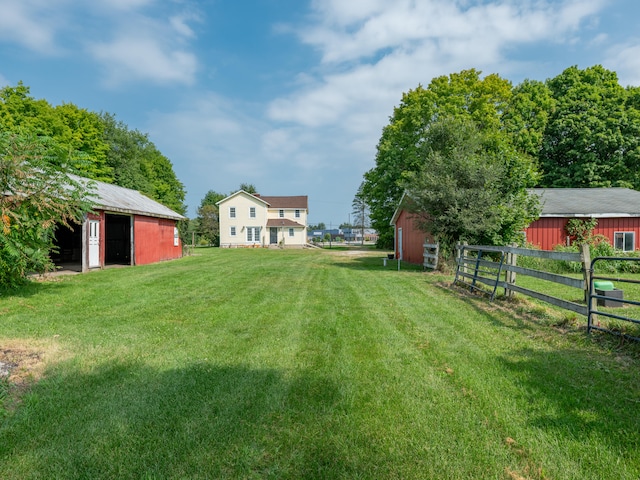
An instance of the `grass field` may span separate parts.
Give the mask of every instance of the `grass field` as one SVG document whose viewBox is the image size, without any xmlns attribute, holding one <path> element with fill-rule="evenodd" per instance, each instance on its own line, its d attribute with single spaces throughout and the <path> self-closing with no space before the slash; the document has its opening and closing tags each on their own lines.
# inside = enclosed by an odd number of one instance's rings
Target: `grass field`
<svg viewBox="0 0 640 480">
<path fill-rule="evenodd" d="M 32 285 L 0 296 L 0 354 L 17 363 L 10 386 L 0 384 L 0 479 L 72 478 L 201 479 L 209 478 L 426 479 L 638 479 L 640 475 L 640 373 L 637 349 L 585 336 L 581 328 L 559 329 L 544 321 L 513 315 L 514 305 L 470 296 L 450 286 L 451 277 L 382 264 L 382 253 L 367 251 L 201 249 L 195 255 L 177 261 L 141 267 L 104 270 Z"/>
</svg>

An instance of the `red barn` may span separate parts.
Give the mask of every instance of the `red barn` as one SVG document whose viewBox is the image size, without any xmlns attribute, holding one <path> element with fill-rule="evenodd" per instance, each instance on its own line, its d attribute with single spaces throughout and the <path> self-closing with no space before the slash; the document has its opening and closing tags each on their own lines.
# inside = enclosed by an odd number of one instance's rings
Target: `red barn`
<svg viewBox="0 0 640 480">
<path fill-rule="evenodd" d="M 640 226 L 640 191 L 623 188 L 549 188 L 547 189 L 532 189 L 531 192 L 539 196 L 542 207 L 540 218 L 532 223 L 525 231 L 527 242 L 544 250 L 552 250 L 555 245 L 566 245 L 570 242 L 565 228 L 570 218 L 597 219 L 597 224 L 593 233 L 603 235 L 617 249 L 623 251 L 633 251 L 639 248 Z"/>
<path fill-rule="evenodd" d="M 617 249 L 623 251 L 633 251 L 640 248 L 640 191 L 623 188 L 550 188 L 548 189 L 531 189 L 530 192 L 539 196 L 542 207 L 540 217 L 529 225 L 525 230 L 526 241 L 543 250 L 551 250 L 557 245 L 566 245 L 570 240 L 565 228 L 570 218 L 597 219 L 597 225 L 593 233 L 602 235 Z M 415 214 L 410 214 L 405 208 L 406 202 L 411 200 L 404 194 L 390 222 L 395 228 L 395 248 L 396 256 L 410 263 L 423 264 L 423 243 L 432 241 L 430 236 L 414 227 Z"/>
<path fill-rule="evenodd" d="M 87 215 L 82 224 L 71 230 L 61 226 L 57 229 L 55 243 L 59 251 L 52 255 L 55 264 L 62 268 L 84 272 L 94 268 L 102 268 L 109 265 L 141 265 L 182 257 L 182 247 L 178 233 L 177 222 L 186 218 L 167 207 L 149 198 L 137 191 L 97 181 L 91 181 L 94 186 L 94 205 L 93 212 Z M 85 182 L 90 180 L 74 177 L 77 180 Z"/>
</svg>

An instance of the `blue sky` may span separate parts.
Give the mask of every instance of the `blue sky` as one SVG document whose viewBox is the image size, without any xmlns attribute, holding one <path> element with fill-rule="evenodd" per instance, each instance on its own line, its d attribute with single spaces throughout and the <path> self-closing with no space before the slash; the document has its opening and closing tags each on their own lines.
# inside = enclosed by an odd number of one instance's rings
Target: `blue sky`
<svg viewBox="0 0 640 480">
<path fill-rule="evenodd" d="M 365 172 L 374 166 L 377 141 L 403 93 L 434 78 L 469 68 L 498 74 L 516 84 L 526 78 L 544 80 L 575 64 L 582 68 L 598 64 L 617 72 L 622 85 L 640 85 L 640 32 L 636 28 L 640 2 L 631 0 L 191 0 L 0 0 L 0 85 L 14 85 L 21 80 L 36 98 L 44 98 L 54 105 L 69 102 L 90 110 L 110 112 L 133 129 L 148 133 L 152 141 L 169 158 L 186 189 L 190 217 L 208 190 L 229 194 L 242 183 L 253 183 L 263 195 L 309 195 L 310 223 L 338 224 L 348 221 L 353 198 Z"/>
</svg>

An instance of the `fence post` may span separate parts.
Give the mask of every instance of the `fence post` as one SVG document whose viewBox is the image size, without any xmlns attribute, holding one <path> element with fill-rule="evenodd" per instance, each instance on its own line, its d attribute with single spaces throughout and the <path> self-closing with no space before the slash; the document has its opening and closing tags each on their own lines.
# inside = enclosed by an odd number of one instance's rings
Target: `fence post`
<svg viewBox="0 0 640 480">
<path fill-rule="evenodd" d="M 594 305 L 587 304 L 590 302 L 589 296 L 590 290 L 591 270 L 590 272 L 591 267 L 590 250 L 588 244 L 585 243 L 581 245 L 581 255 L 583 276 L 585 285 L 584 288 L 584 300 L 587 305 L 588 309 Z"/>
<path fill-rule="evenodd" d="M 516 285 L 516 272 L 511 271 L 507 269 L 505 279 L 507 285 Z M 507 255 L 507 265 L 512 266 L 516 266 L 517 262 L 517 254 L 510 252 Z M 505 295 L 507 298 L 511 298 L 515 296 L 515 292 L 507 287 L 505 289 Z"/>
</svg>

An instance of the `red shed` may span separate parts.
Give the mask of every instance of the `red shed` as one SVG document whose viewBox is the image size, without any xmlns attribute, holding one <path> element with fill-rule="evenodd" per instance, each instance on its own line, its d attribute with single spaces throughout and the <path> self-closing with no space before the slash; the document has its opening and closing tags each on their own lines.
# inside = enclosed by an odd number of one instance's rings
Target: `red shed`
<svg viewBox="0 0 640 480">
<path fill-rule="evenodd" d="M 411 213 L 405 208 L 410 199 L 405 193 L 402 197 L 399 204 L 390 222 L 394 227 L 395 232 L 394 247 L 396 257 L 409 263 L 422 265 L 424 261 L 424 244 L 433 241 L 431 235 L 420 230 L 415 225 L 416 215 Z"/>
<path fill-rule="evenodd" d="M 167 207 L 149 198 L 137 191 L 102 182 L 73 177 L 78 181 L 91 182 L 95 196 L 93 212 L 87 215 L 83 223 L 72 230 L 60 226 L 56 232 L 56 245 L 59 251 L 55 254 L 53 260 L 57 265 L 67 269 L 82 271 L 113 265 L 141 265 L 182 257 L 182 247 L 178 233 L 177 222 L 186 218 Z"/>
</svg>

